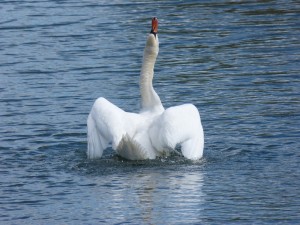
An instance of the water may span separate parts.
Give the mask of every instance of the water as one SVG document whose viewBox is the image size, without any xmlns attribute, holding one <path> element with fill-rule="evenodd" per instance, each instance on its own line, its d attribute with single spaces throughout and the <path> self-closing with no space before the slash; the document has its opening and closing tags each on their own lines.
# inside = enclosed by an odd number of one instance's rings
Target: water
<svg viewBox="0 0 300 225">
<path fill-rule="evenodd" d="M 137 224 L 233 224 L 300 223 L 300 155 L 299 150 L 300 122 L 300 49 L 300 5 L 298 1 L 161 1 L 154 3 L 146 1 L 60 1 L 56 0 L 16 1 L 4 0 L 0 6 L 0 179 L 0 224 L 116 224 L 124 223 Z M 125 110 L 138 112 L 139 106 L 138 79 L 143 49 L 152 16 L 159 17 L 160 54 L 156 65 L 154 85 L 166 107 L 189 102 L 194 103 L 200 111 L 205 133 L 205 143 L 204 158 L 198 162 L 192 162 L 177 156 L 150 161 L 130 162 L 118 158 L 111 149 L 106 150 L 102 159 L 91 161 L 86 159 L 86 119 L 94 100 L 102 95 Z"/>
</svg>

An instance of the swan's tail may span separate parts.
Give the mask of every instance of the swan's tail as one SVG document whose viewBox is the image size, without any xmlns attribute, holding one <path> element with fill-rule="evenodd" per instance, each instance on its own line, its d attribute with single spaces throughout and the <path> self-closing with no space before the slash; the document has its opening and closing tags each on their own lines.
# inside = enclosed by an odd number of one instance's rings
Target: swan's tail
<svg viewBox="0 0 300 225">
<path fill-rule="evenodd" d="M 127 134 L 123 136 L 116 150 L 118 154 L 122 157 L 126 159 L 133 160 L 141 160 L 148 159 L 149 157 L 147 153 L 142 146 L 128 135 Z"/>
</svg>

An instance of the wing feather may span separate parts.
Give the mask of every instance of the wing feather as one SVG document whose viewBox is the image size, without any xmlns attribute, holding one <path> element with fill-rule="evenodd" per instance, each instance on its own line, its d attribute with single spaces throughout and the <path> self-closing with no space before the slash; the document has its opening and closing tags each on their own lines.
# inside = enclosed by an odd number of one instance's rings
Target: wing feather
<svg viewBox="0 0 300 225">
<path fill-rule="evenodd" d="M 88 147 L 87 154 L 89 159 L 97 158 L 101 157 L 105 148 L 107 148 L 109 143 L 112 143 L 112 148 L 116 149 L 122 137 L 125 133 L 124 126 L 124 121 L 123 116 L 124 118 L 125 111 L 124 111 L 108 101 L 104 98 L 98 98 L 95 102 L 88 117 L 87 125 L 88 135 L 87 134 L 88 142 Z"/>
<path fill-rule="evenodd" d="M 201 158 L 203 154 L 204 142 L 204 137 L 203 130 L 200 117 L 198 110 L 194 105 L 190 104 L 186 104 L 178 106 L 172 107 L 165 110 L 163 114 L 157 118 L 157 119 L 153 124 L 150 129 L 150 135 L 151 141 L 153 145 L 157 151 L 163 151 L 166 149 L 175 149 L 176 145 L 179 144 L 181 145 L 182 154 L 189 159 L 197 159 Z"/>
</svg>

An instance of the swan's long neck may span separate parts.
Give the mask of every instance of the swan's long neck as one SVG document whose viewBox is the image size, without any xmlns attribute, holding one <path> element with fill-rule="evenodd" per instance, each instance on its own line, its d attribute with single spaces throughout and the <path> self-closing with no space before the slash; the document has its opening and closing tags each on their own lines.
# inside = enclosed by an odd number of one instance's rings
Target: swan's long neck
<svg viewBox="0 0 300 225">
<path fill-rule="evenodd" d="M 158 53 L 159 49 L 158 44 L 158 39 L 157 35 L 155 38 L 151 33 L 148 38 L 144 52 L 142 67 L 140 77 L 140 85 L 141 99 L 142 111 L 154 110 L 158 110 L 162 111 L 164 110 L 160 99 L 158 95 L 155 91 L 152 84 L 154 73 L 154 67 Z"/>
</svg>

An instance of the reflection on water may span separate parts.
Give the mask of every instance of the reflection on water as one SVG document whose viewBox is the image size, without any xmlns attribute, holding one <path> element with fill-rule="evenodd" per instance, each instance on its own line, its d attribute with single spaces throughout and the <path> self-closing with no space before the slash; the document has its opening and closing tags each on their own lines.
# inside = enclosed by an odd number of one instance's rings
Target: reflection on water
<svg viewBox="0 0 300 225">
<path fill-rule="evenodd" d="M 161 171 L 154 169 L 154 171 L 132 171 L 131 176 L 122 176 L 118 175 L 107 177 L 107 179 L 99 178 L 95 181 L 98 185 L 95 191 L 102 195 L 99 200 L 103 203 L 100 204 L 108 206 L 101 209 L 101 214 L 105 214 L 108 221 L 118 220 L 119 221 L 128 221 L 129 218 L 134 218 L 138 221 L 142 218 L 144 224 L 157 224 L 162 223 L 161 218 L 166 224 L 175 223 L 194 223 L 199 222 L 199 218 L 204 207 L 204 201 L 202 189 L 203 183 L 203 176 L 200 171 L 194 172 L 174 171 L 170 173 L 163 170 Z M 120 189 L 120 184 L 125 185 L 125 188 Z M 110 195 L 110 198 L 105 197 Z"/>
<path fill-rule="evenodd" d="M 192 223 L 199 222 L 198 217 L 201 213 L 204 204 L 203 195 L 201 188 L 203 183 L 203 177 L 198 173 L 193 174 L 185 174 L 169 177 L 167 173 L 163 176 L 156 174 L 148 174 L 140 176 L 136 179 L 133 180 L 138 182 L 133 186 L 139 198 L 140 206 L 143 212 L 143 216 L 146 223 L 158 223 L 157 218 L 166 218 L 164 222 L 169 223 L 180 222 L 187 223 L 185 222 Z M 175 217 L 176 214 L 181 216 Z M 169 222 L 167 218 L 171 218 Z M 182 218 L 183 214 L 185 218 Z"/>
</svg>

